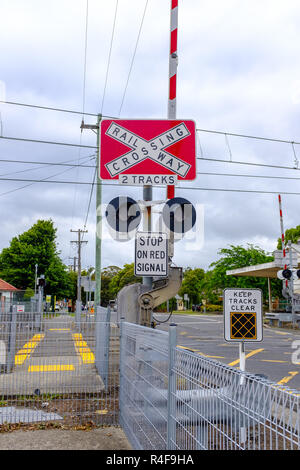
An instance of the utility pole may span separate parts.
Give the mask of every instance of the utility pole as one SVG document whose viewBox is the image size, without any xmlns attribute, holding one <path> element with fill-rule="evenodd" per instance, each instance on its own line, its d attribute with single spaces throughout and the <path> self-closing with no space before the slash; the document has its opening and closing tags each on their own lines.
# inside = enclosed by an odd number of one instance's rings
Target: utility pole
<svg viewBox="0 0 300 470">
<path fill-rule="evenodd" d="M 89 243 L 86 241 L 82 240 L 82 238 L 81 234 L 87 233 L 87 230 L 82 230 L 80 229 L 76 230 L 72 230 L 71 228 L 70 232 L 73 232 L 78 234 L 78 240 L 71 241 L 71 243 L 73 243 L 77 244 L 78 250 L 78 268 L 77 287 L 77 301 L 81 303 L 81 245 L 84 243 Z"/>
<path fill-rule="evenodd" d="M 81 130 L 85 129 L 89 129 L 94 130 L 97 134 L 97 165 L 96 188 L 96 236 L 95 259 L 95 279 L 96 283 L 95 292 L 95 297 L 94 301 L 96 307 L 101 305 L 101 266 L 102 232 L 102 216 L 101 212 L 102 198 L 102 182 L 99 176 L 99 162 L 100 154 L 99 156 L 100 134 L 100 123 L 102 118 L 102 114 L 98 114 L 97 119 L 97 125 L 91 125 L 85 124 L 82 120 L 81 126 Z"/>
<path fill-rule="evenodd" d="M 38 264 L 35 264 L 35 286 L 34 291 L 35 299 L 36 299 L 37 283 L 37 278 Z"/>
<path fill-rule="evenodd" d="M 76 264 L 77 258 L 75 255 L 74 257 L 70 257 L 68 258 L 73 260 L 73 265 L 70 265 L 70 269 L 71 268 L 73 267 L 73 271 L 76 272 Z"/>
</svg>

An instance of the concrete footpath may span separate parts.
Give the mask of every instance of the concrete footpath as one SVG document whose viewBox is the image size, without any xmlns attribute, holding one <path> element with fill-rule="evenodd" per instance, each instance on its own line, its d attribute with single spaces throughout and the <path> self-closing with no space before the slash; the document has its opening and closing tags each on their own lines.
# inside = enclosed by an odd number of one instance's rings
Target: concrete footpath
<svg viewBox="0 0 300 470">
<path fill-rule="evenodd" d="M 10 432 L 0 433 L 0 450 L 130 450 L 132 449 L 124 433 L 120 428 L 110 427 L 81 431 L 83 430 L 64 430 L 60 429 L 38 430 L 17 430 Z"/>
</svg>

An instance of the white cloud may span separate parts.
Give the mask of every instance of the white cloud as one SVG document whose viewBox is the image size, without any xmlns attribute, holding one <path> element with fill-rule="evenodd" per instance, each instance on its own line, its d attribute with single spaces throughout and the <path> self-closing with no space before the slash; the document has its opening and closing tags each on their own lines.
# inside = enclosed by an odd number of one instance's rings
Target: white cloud
<svg viewBox="0 0 300 470">
<path fill-rule="evenodd" d="M 298 140 L 300 68 L 298 62 L 300 38 L 299 27 L 300 7 L 297 1 L 270 0 L 256 1 L 187 0 L 179 3 L 178 117 L 195 119 L 197 127 Z M 85 21 L 85 1 L 55 0 L 47 3 L 36 0 L 0 2 L 0 27 L 1 80 L 8 100 L 78 110 L 82 108 Z M 204 245 L 198 254 L 188 251 L 184 240 L 177 244 L 174 260 L 178 265 L 206 267 L 217 258 L 218 249 L 229 244 L 256 243 L 271 252 L 280 234 L 277 195 L 204 191 L 189 191 L 178 188 L 175 193 L 205 206 L 205 234 Z M 14 235 L 26 230 L 39 218 L 52 218 L 58 229 L 59 247 L 65 260 L 72 254 L 70 228 L 77 229 L 84 224 L 91 186 L 41 183 L 0 197 L 0 212 L 3 223 L 0 238 L 0 249 L 7 245 Z M 125 117 L 167 117 L 169 30 L 169 2 L 150 0 L 121 114 Z M 96 135 L 91 131 L 80 132 L 81 116 L 11 106 L 0 104 L 4 135 L 96 145 Z M 104 114 L 116 115 L 119 111 L 145 3 L 137 0 L 120 0 L 104 105 Z M 90 0 L 86 79 L 85 111 L 100 112 L 116 2 Z M 290 145 L 229 137 L 229 149 L 223 135 L 199 133 L 204 156 L 229 160 L 231 151 L 233 160 L 291 166 L 295 159 Z M 0 158 L 60 162 L 92 154 L 93 150 L 1 140 L 0 145 Z M 216 188 L 298 192 L 298 181 L 243 178 L 199 175 L 197 181 L 185 184 L 209 189 Z M 287 176 L 299 173 L 286 170 L 198 161 L 198 172 L 208 172 Z M 103 242 L 102 255 L 103 265 L 113 264 L 120 265 L 133 260 L 133 242 L 122 244 L 108 239 Z M 88 222 L 87 246 L 82 259 L 86 265 L 94 265 L 95 243 L 95 192 Z M 298 225 L 298 196 L 283 196 L 285 228 Z M 118 194 L 129 195 L 138 199 L 142 197 L 142 189 L 111 187 L 103 188 L 103 202 L 107 203 Z M 91 182 L 94 170 L 80 168 L 52 178 L 61 180 Z M 58 166 L 15 174 L 15 177 L 43 178 L 66 169 Z M 30 167 L 0 162 L 0 175 L 25 169 Z M 20 182 L 1 181 L 0 194 L 27 184 Z M 165 190 L 154 189 L 154 198 L 165 198 Z M 94 123 L 96 118 L 86 117 L 85 122 Z"/>
</svg>

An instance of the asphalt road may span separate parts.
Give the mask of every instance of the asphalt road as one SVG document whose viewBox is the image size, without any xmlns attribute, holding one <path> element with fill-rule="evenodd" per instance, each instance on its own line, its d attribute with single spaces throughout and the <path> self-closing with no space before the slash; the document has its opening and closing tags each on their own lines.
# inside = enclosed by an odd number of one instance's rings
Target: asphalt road
<svg viewBox="0 0 300 470">
<path fill-rule="evenodd" d="M 285 385 L 295 390 L 300 390 L 300 331 L 295 331 L 279 328 L 264 327 L 263 336 L 263 341 L 254 343 L 246 343 L 245 347 L 246 353 L 246 371 L 256 374 L 264 374 L 269 380 Z M 177 344 L 182 347 L 192 350 L 196 353 L 234 367 L 239 368 L 239 344 L 228 343 L 224 340 L 223 325 L 223 315 L 177 315 L 173 315 L 168 323 L 162 323 L 156 327 L 167 331 L 169 322 L 177 324 Z M 166 315 L 156 313 L 155 318 L 162 320 L 167 319 Z M 298 345 L 294 342 L 298 340 Z"/>
</svg>

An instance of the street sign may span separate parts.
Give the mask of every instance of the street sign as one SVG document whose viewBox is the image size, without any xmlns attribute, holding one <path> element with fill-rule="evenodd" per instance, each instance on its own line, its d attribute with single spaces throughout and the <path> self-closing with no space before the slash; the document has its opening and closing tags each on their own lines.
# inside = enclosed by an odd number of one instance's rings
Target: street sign
<svg viewBox="0 0 300 470">
<path fill-rule="evenodd" d="M 99 178 L 107 180 L 118 179 L 121 174 L 136 175 L 176 175 L 179 180 L 192 180 L 196 178 L 196 129 L 195 122 L 190 120 L 117 120 L 107 119 L 101 121 Z"/>
<path fill-rule="evenodd" d="M 51 295 L 46 295 L 46 303 L 51 303 Z"/>
<path fill-rule="evenodd" d="M 119 183 L 122 185 L 141 185 L 139 186 L 148 185 L 154 186 L 161 185 L 177 185 L 177 175 L 135 175 L 121 174 L 119 177 Z"/>
<path fill-rule="evenodd" d="M 25 306 L 23 305 L 17 305 L 17 312 L 25 312 Z"/>
<path fill-rule="evenodd" d="M 263 337 L 262 306 L 262 291 L 259 289 L 250 289 L 228 288 L 224 290 L 223 300 L 224 322 L 224 336 L 226 341 L 231 342 L 258 342 L 262 341 Z"/>
<path fill-rule="evenodd" d="M 167 277 L 168 275 L 168 239 L 166 233 L 156 232 L 137 232 L 135 242 L 135 276 L 147 276 L 154 277 L 152 276 Z"/>
</svg>

